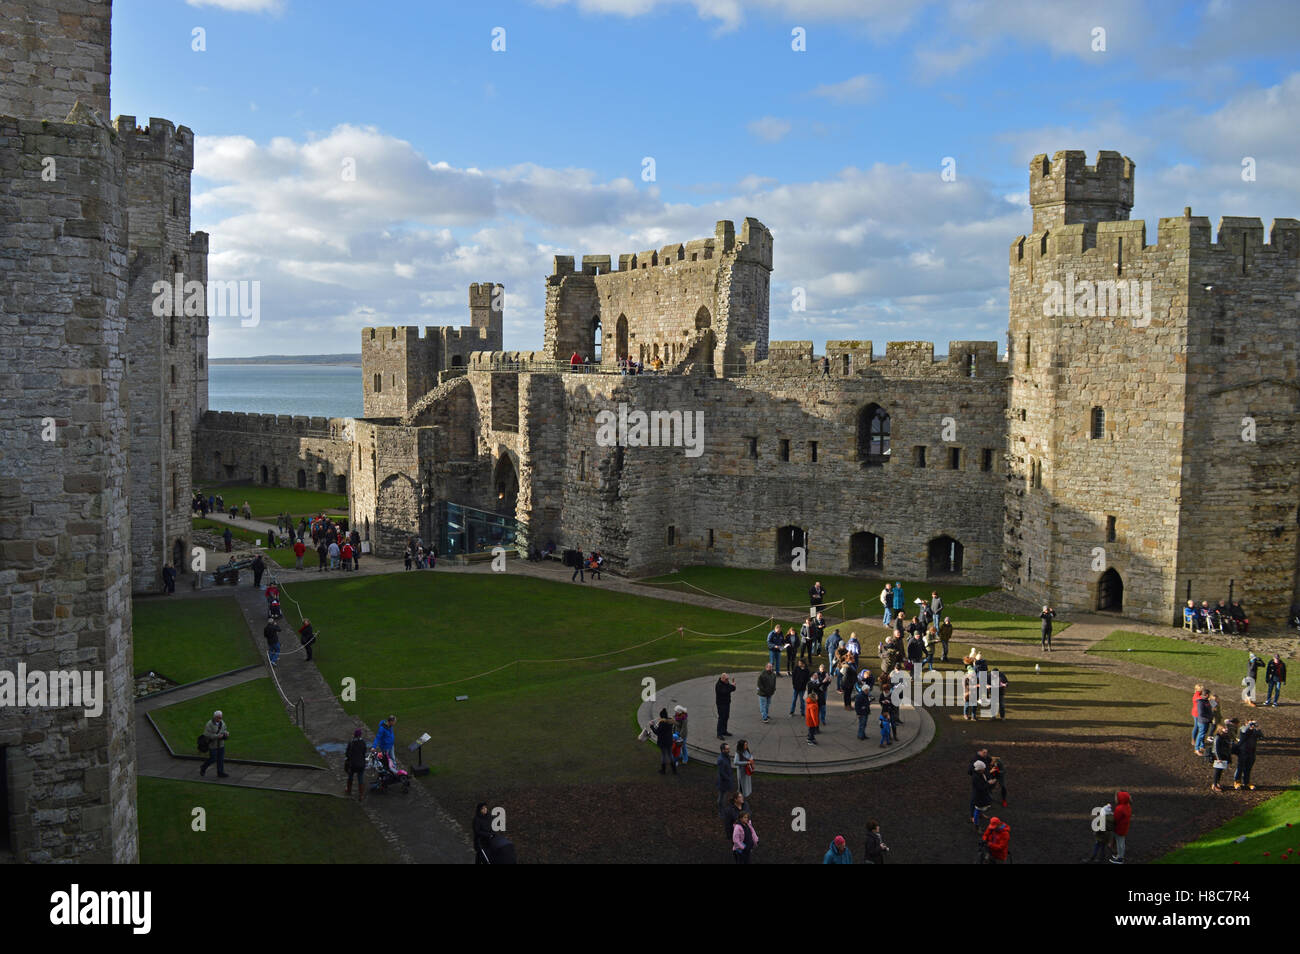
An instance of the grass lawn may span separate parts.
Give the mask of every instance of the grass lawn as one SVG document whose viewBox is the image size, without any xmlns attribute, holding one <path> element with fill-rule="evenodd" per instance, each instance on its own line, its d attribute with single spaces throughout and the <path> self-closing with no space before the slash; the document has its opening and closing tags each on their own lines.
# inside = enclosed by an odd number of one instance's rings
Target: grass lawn
<svg viewBox="0 0 1300 954">
<path fill-rule="evenodd" d="M 1289 864 L 1287 853 L 1300 853 L 1300 790 L 1291 790 L 1273 798 L 1198 839 L 1173 851 L 1156 862 L 1162 864 Z M 1242 843 L 1235 842 L 1240 836 L 1247 836 Z"/>
<path fill-rule="evenodd" d="M 791 614 L 801 616 L 800 607 L 807 607 L 808 589 L 819 579 L 828 592 L 827 602 L 845 599 L 844 618 L 883 615 L 878 595 L 886 582 L 881 579 L 812 573 L 797 573 L 775 569 L 771 570 L 699 566 L 683 568 L 672 574 L 640 581 L 647 584 L 676 584 L 671 586 L 649 585 L 646 589 L 696 593 L 701 589 L 718 596 L 764 605 L 789 606 Z M 929 599 L 931 591 L 937 590 L 944 601 L 946 614 L 950 616 L 956 602 L 989 592 L 995 587 L 904 581 L 905 600 L 910 613 L 916 609 L 912 601 L 918 598 Z"/>
<path fill-rule="evenodd" d="M 134 666 L 136 674 L 152 671 L 182 684 L 256 663 L 259 657 L 250 641 L 246 623 L 235 598 L 197 600 L 160 599 L 138 600 L 133 605 Z"/>
<path fill-rule="evenodd" d="M 254 861 L 265 863 L 324 864 L 387 864 L 399 861 L 354 800 L 317 795 L 252 789 L 204 783 L 139 777 L 137 785 L 141 862 L 148 864 L 244 864 Z M 196 832 L 191 829 L 194 807 L 202 807 L 206 813 L 206 831 Z"/>
<path fill-rule="evenodd" d="M 228 758 L 313 764 L 321 764 L 321 758 L 300 730 L 291 720 L 269 678 L 261 678 L 153 711 L 151 715 L 175 752 L 186 754 L 197 754 L 194 742 L 215 709 L 221 709 L 230 726 L 231 738 L 227 741 L 226 754 Z"/>
<path fill-rule="evenodd" d="M 223 496 L 227 512 L 232 505 L 240 507 L 247 501 L 255 518 L 272 521 L 285 511 L 296 517 L 307 515 L 318 515 L 323 511 L 348 512 L 348 499 L 346 495 L 316 491 L 256 485 L 236 485 L 230 486 L 202 488 L 205 495 L 215 496 L 218 492 Z"/>
<path fill-rule="evenodd" d="M 1019 616 L 984 610 L 953 607 L 950 612 L 945 608 L 945 615 L 951 616 L 955 630 L 984 634 L 1036 643 L 1041 641 L 1041 618 L 1037 616 Z M 1053 627 L 1053 636 L 1058 635 L 1069 627 L 1069 623 L 1057 620 Z M 955 632 L 952 649 L 960 648 L 959 633 Z"/>
<path fill-rule="evenodd" d="M 1117 657 L 1133 662 L 1187 675 L 1190 681 L 1207 680 L 1237 686 L 1247 673 L 1248 651 L 1244 640 L 1241 649 L 1232 649 L 1181 639 L 1117 630 L 1087 651 L 1091 654 Z M 1261 668 L 1259 694 L 1262 699 L 1265 690 L 1262 684 L 1263 672 Z M 1269 657 L 1263 656 L 1266 663 Z"/>
<path fill-rule="evenodd" d="M 264 556 L 286 569 L 296 566 L 296 557 L 292 549 L 288 547 L 267 548 L 265 545 L 268 539 L 267 534 L 245 530 L 235 527 L 230 527 L 232 537 L 254 545 L 260 539 Z M 193 522 L 193 529 L 208 531 L 219 537 L 223 534 L 228 525 L 207 519 L 195 518 Z M 217 566 L 209 566 L 209 572 L 215 570 Z"/>
</svg>

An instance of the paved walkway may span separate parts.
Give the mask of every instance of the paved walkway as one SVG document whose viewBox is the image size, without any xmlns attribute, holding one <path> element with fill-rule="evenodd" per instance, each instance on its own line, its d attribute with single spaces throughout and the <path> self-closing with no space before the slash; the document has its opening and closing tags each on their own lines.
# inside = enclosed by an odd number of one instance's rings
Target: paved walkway
<svg viewBox="0 0 1300 954">
<path fill-rule="evenodd" d="M 903 707 L 898 741 L 882 749 L 879 744 L 879 705 L 873 705 L 864 741 L 856 739 L 858 716 L 843 707 L 841 694 L 832 692 L 828 697 L 829 718 L 817 736 L 818 745 L 808 745 L 806 724 L 799 708 L 791 717 L 789 704 L 792 691 L 788 677 L 780 678 L 766 725 L 761 722 L 754 686 L 759 672 L 733 673 L 737 685 L 728 725 L 733 753 L 739 740 L 745 738 L 754 754 L 757 773 L 810 775 L 860 771 L 900 761 L 925 750 L 935 734 L 934 721 L 926 711 Z M 716 710 L 714 702 L 715 675 L 679 682 L 658 691 L 656 701 L 643 703 L 638 712 L 638 724 L 643 726 L 656 719 L 661 707 L 672 715 L 675 705 L 683 705 L 690 714 L 688 748 L 689 756 L 711 763 L 716 760 L 721 742 L 716 737 Z"/>
</svg>

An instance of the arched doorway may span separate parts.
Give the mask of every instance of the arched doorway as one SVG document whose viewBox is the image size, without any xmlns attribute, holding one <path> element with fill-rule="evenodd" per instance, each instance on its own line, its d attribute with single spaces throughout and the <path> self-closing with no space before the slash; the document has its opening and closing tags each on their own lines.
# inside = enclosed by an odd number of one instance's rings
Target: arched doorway
<svg viewBox="0 0 1300 954">
<path fill-rule="evenodd" d="M 850 571 L 857 571 L 883 568 L 883 538 L 868 532 L 859 532 L 853 534 L 850 539 Z"/>
<path fill-rule="evenodd" d="M 1097 611 L 1122 612 L 1123 606 L 1123 581 L 1118 572 L 1112 567 L 1107 569 L 1101 576 L 1098 582 L 1096 607 Z"/>
<path fill-rule="evenodd" d="M 781 566 L 788 567 L 794 558 L 794 548 L 804 548 L 806 556 L 806 545 L 807 535 L 805 530 L 797 526 L 789 525 L 778 528 L 776 532 L 776 563 Z"/>
<path fill-rule="evenodd" d="M 178 538 L 174 541 L 172 556 L 172 567 L 176 570 L 178 574 L 185 574 L 188 570 L 188 562 L 186 559 L 186 545 L 183 539 Z"/>
<path fill-rule="evenodd" d="M 697 311 L 695 317 L 695 330 L 701 330 L 706 329 L 711 327 L 711 316 L 707 307 L 701 306 Z"/>
<path fill-rule="evenodd" d="M 297 473 L 297 487 L 300 489 L 306 489 L 307 485 L 307 477 L 305 469 L 299 469 Z"/>
<path fill-rule="evenodd" d="M 268 483 L 268 477 L 269 477 L 267 465 L 261 465 L 260 472 L 261 479 L 261 483 L 266 484 Z"/>
<path fill-rule="evenodd" d="M 591 332 L 592 347 L 591 354 L 591 364 L 598 364 L 601 362 L 602 350 L 602 331 L 600 317 L 596 316 L 592 319 Z"/>
<path fill-rule="evenodd" d="M 494 472 L 493 482 L 495 493 L 495 500 L 494 507 L 497 512 L 511 515 L 515 515 L 519 487 L 517 474 L 509 454 L 503 453 L 498 459 Z"/>
<path fill-rule="evenodd" d="M 881 466 L 890 459 L 891 433 L 891 423 L 890 416 L 879 404 L 871 403 L 861 409 L 857 418 L 857 459 L 862 466 Z"/>
<path fill-rule="evenodd" d="M 341 494 L 347 494 L 347 477 L 344 475 L 338 475 L 336 478 L 336 493 Z"/>
<path fill-rule="evenodd" d="M 318 471 L 317 476 L 317 491 L 326 491 L 327 487 L 327 475 L 322 471 Z"/>
<path fill-rule="evenodd" d="M 944 535 L 930 541 L 928 548 L 928 568 L 930 576 L 959 575 L 963 572 L 964 554 L 964 547 L 960 542 L 950 536 Z"/>
<path fill-rule="evenodd" d="M 629 353 L 628 348 L 628 321 L 625 314 L 620 314 L 616 323 L 616 357 L 621 360 L 627 357 Z"/>
</svg>

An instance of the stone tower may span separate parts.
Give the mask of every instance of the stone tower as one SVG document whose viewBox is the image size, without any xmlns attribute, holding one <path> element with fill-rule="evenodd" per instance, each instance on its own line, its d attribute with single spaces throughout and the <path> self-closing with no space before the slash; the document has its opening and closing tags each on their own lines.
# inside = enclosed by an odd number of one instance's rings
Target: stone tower
<svg viewBox="0 0 1300 954">
<path fill-rule="evenodd" d="M 1128 220 L 1133 204 L 1133 180 L 1134 166 L 1131 160 L 1114 151 L 1100 151 L 1095 165 L 1088 166 L 1084 151 L 1059 151 L 1049 160 L 1046 155 L 1035 156 L 1030 165 L 1030 200 L 1033 211 L 1033 230 L 1036 234 L 1064 225 Z"/>
<path fill-rule="evenodd" d="M 503 349 L 503 325 L 504 285 L 489 282 L 470 284 L 469 292 L 470 327 L 481 330 L 484 341 L 483 347 L 477 350 L 498 351 Z"/>
<path fill-rule="evenodd" d="M 0 456 L 0 670 L 62 670 L 103 675 L 104 711 L 88 715 L 83 707 L 0 706 L 0 765 L 9 799 L 0 822 L 0 856 L 27 862 L 62 860 L 126 863 L 137 861 L 131 636 L 128 423 L 126 415 L 127 243 L 126 159 L 102 117 L 108 109 L 110 3 L 64 0 L 58 4 L 23 4 L 22 19 L 5 22 L 22 40 L 0 45 L 0 173 L 6 184 L 0 199 L 0 218 L 24 236 L 4 256 L 0 338 L 11 345 L 3 357 L 5 374 L 21 381 L 21 399 L 0 402 L 4 452 Z"/>
</svg>

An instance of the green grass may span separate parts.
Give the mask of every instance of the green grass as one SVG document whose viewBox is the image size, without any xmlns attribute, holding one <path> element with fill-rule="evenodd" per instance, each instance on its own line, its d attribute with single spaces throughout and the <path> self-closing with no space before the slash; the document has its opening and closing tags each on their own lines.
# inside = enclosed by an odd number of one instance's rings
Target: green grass
<svg viewBox="0 0 1300 954">
<path fill-rule="evenodd" d="M 249 638 L 247 625 L 236 600 L 231 597 L 198 600 L 160 599 L 140 600 L 133 604 L 134 667 L 137 674 L 152 671 L 179 683 L 186 683 L 256 663 L 258 656 Z"/>
<path fill-rule="evenodd" d="M 390 864 L 399 860 L 373 827 L 356 801 L 319 795 L 262 790 L 204 783 L 139 777 L 137 785 L 141 862 L 148 864 L 246 864 L 250 862 L 310 864 Z M 196 832 L 191 829 L 194 807 L 202 807 L 206 814 L 206 831 Z"/>
<path fill-rule="evenodd" d="M 952 607 L 950 612 L 945 608 L 945 615 L 951 616 L 955 630 L 972 632 L 980 634 L 1037 643 L 1041 642 L 1041 616 L 1020 616 L 984 610 Z M 1053 636 L 1058 635 L 1069 627 L 1069 623 L 1057 620 L 1053 627 Z M 960 640 L 956 632 L 953 640 Z"/>
<path fill-rule="evenodd" d="M 335 511 L 346 513 L 348 509 L 347 495 L 316 491 L 254 485 L 229 486 L 201 488 L 204 494 L 214 496 L 219 493 L 223 496 L 227 513 L 232 505 L 240 508 L 241 515 L 243 502 L 248 502 L 255 518 L 273 521 L 281 514 L 287 511 L 296 518 L 304 515 L 318 515 L 323 511 Z"/>
<path fill-rule="evenodd" d="M 684 568 L 674 573 L 641 581 L 647 584 L 682 584 L 670 586 L 654 585 L 646 589 L 694 593 L 702 589 L 716 595 L 761 605 L 788 606 L 790 614 L 802 617 L 800 606 L 807 606 L 808 589 L 819 579 L 827 591 L 827 602 L 845 599 L 844 618 L 880 617 L 883 611 L 878 596 L 885 583 L 883 579 L 833 575 L 810 572 L 796 573 L 790 571 L 697 566 Z M 945 615 L 951 615 L 957 602 L 989 592 L 995 587 L 912 581 L 903 581 L 906 604 L 910 613 L 916 609 L 912 601 L 919 597 L 929 600 L 931 591 L 937 591 L 945 602 Z"/>
<path fill-rule="evenodd" d="M 321 765 L 321 758 L 300 730 L 291 720 L 269 678 L 260 678 L 153 711 L 152 717 L 176 753 L 197 755 L 196 740 L 214 710 L 221 709 L 232 734 L 225 747 L 228 758 Z"/>
<path fill-rule="evenodd" d="M 1212 681 L 1231 686 L 1238 685 L 1247 672 L 1248 653 L 1246 642 L 1238 650 L 1181 639 L 1117 630 L 1087 651 L 1091 654 L 1116 658 L 1186 675 L 1193 681 Z M 1269 656 L 1261 654 L 1266 663 Z M 1261 684 L 1260 692 L 1261 698 L 1264 690 Z M 1261 668 L 1260 677 L 1262 683 L 1263 672 Z"/>
<path fill-rule="evenodd" d="M 250 531 L 235 527 L 229 527 L 233 538 L 255 545 L 260 539 L 263 555 L 285 569 L 296 566 L 296 557 L 292 549 L 288 547 L 269 548 L 265 546 L 268 539 L 268 534 Z M 229 525 L 208 519 L 196 518 L 193 521 L 193 529 L 208 531 L 220 538 Z M 209 566 L 209 572 L 215 570 L 217 566 Z"/>
<path fill-rule="evenodd" d="M 1289 864 L 1284 852 L 1300 853 L 1300 790 L 1290 790 L 1269 800 L 1196 840 L 1171 852 L 1155 862 L 1159 864 Z M 1238 845 L 1235 839 L 1245 835 L 1247 839 Z"/>
</svg>

